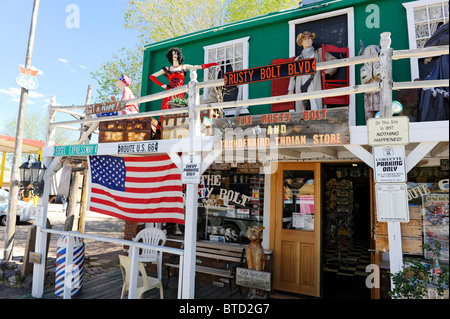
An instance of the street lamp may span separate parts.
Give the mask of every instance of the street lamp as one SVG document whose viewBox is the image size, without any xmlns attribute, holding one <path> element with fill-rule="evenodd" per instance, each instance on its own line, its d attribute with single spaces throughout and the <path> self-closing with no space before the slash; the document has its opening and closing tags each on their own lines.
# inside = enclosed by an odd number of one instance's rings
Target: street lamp
<svg viewBox="0 0 450 319">
<path fill-rule="evenodd" d="M 23 163 L 22 164 L 19 168 L 20 174 L 20 183 L 24 185 L 24 187 L 28 186 L 28 185 L 31 181 L 31 167 L 30 156 L 27 161 Z"/>
<path fill-rule="evenodd" d="M 30 177 L 31 177 L 30 181 L 33 185 L 35 192 L 36 195 L 40 196 L 42 195 L 44 182 L 43 179 L 46 168 L 43 163 L 39 160 L 37 161 L 36 161 L 32 164 L 30 169 L 31 173 Z"/>
<path fill-rule="evenodd" d="M 43 179 L 46 168 L 42 162 L 38 160 L 32 163 L 31 162 L 29 157 L 28 161 L 24 162 L 19 168 L 20 172 L 20 183 L 26 188 L 30 184 L 32 184 L 36 195 L 40 196 L 42 193 L 44 184 Z"/>
</svg>

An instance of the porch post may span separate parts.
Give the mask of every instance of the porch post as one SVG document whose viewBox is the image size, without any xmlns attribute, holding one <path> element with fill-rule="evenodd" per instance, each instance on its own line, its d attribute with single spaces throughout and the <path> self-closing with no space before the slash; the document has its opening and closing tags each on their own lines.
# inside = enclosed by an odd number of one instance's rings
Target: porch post
<svg viewBox="0 0 450 319">
<path fill-rule="evenodd" d="M 198 201 L 198 184 L 190 183 L 186 185 L 186 199 L 185 222 L 184 249 L 184 258 L 182 286 L 182 299 L 195 299 L 195 276 L 196 254 Z M 190 73 L 191 80 L 189 83 L 189 98 L 188 102 L 189 112 L 189 129 L 190 145 L 188 154 L 190 157 L 199 153 L 194 151 L 193 145 L 195 137 L 200 136 L 200 113 L 197 109 L 199 102 L 199 91 L 197 87 L 197 77 L 196 70 L 191 70 Z"/>
<path fill-rule="evenodd" d="M 392 89 L 393 85 L 392 70 L 392 62 L 393 50 L 390 46 L 391 43 L 390 32 L 384 32 L 381 34 L 380 47 L 381 47 L 380 54 L 380 109 L 381 117 L 392 117 Z"/>
<path fill-rule="evenodd" d="M 391 32 L 385 32 L 381 34 L 380 44 L 381 48 L 380 53 L 380 67 L 381 71 L 380 90 L 380 109 L 381 117 L 392 117 L 392 87 L 393 83 L 392 72 L 392 60 L 393 50 L 390 46 L 391 42 L 390 36 Z M 403 265 L 403 259 L 400 222 L 388 222 L 389 257 L 390 261 L 390 271 L 392 274 L 402 271 Z"/>
<path fill-rule="evenodd" d="M 33 264 L 33 273 L 32 296 L 36 298 L 41 298 L 43 295 L 45 275 L 45 270 L 47 255 L 46 256 L 47 248 L 47 234 L 41 231 L 46 228 L 50 188 L 51 181 L 55 164 L 60 161 L 52 161 L 52 157 L 43 159 L 43 161 L 47 169 L 44 176 L 44 187 L 43 194 L 38 205 L 43 207 L 42 212 L 42 216 L 40 219 L 42 224 L 37 224 L 36 233 L 35 252 L 41 255 L 41 264 Z M 56 113 L 53 109 L 52 106 L 56 103 L 55 96 L 52 96 L 48 109 L 46 141 L 46 147 L 54 145 L 55 137 L 55 128 L 49 124 L 56 120 Z"/>
</svg>

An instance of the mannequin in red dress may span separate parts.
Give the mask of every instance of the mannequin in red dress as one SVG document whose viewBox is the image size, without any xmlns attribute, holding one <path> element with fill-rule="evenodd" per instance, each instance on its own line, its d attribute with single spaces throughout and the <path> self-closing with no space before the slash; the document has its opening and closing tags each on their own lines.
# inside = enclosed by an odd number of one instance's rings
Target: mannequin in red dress
<svg viewBox="0 0 450 319">
<path fill-rule="evenodd" d="M 152 81 L 166 90 L 178 87 L 184 85 L 186 70 L 190 70 L 205 69 L 214 66 L 218 66 L 218 63 L 213 63 L 198 65 L 193 65 L 183 64 L 184 58 L 182 54 L 181 49 L 177 48 L 172 48 L 167 52 L 166 56 L 168 60 L 172 65 L 172 66 L 168 68 L 164 67 L 160 70 L 149 77 Z M 185 93 L 180 94 L 176 95 L 165 98 L 163 100 L 161 109 L 170 109 L 169 101 L 173 98 L 186 98 Z M 164 74 L 169 81 L 169 85 L 164 84 L 158 81 L 156 78 Z"/>
</svg>

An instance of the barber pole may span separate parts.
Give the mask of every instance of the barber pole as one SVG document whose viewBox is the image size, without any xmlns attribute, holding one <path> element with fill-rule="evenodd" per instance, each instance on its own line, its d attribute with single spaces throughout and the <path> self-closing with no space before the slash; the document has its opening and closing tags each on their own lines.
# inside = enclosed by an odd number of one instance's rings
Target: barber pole
<svg viewBox="0 0 450 319">
<path fill-rule="evenodd" d="M 58 297 L 64 297 L 64 287 L 66 286 L 71 289 L 71 297 L 81 293 L 82 287 L 84 267 L 84 259 L 85 245 L 82 238 L 73 237 L 69 237 L 69 240 L 73 240 L 73 245 L 72 255 L 73 257 L 69 259 L 69 264 L 66 264 L 67 252 L 66 253 L 67 241 L 68 236 L 62 235 L 59 239 L 57 245 L 56 271 L 55 278 L 55 295 Z"/>
</svg>

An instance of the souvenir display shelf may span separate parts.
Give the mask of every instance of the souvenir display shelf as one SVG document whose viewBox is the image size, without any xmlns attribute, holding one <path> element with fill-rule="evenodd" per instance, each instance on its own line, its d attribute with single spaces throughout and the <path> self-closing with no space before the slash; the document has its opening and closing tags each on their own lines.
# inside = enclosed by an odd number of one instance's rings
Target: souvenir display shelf
<svg viewBox="0 0 450 319">
<path fill-rule="evenodd" d="M 325 243 L 327 248 L 333 248 L 341 250 L 345 250 L 349 249 L 354 230 L 354 217 L 353 213 L 354 209 L 353 200 L 353 182 L 350 180 L 343 177 L 347 174 L 343 171 L 336 171 L 337 178 L 332 178 L 326 183 L 325 202 L 326 217 L 325 224 Z"/>
</svg>

